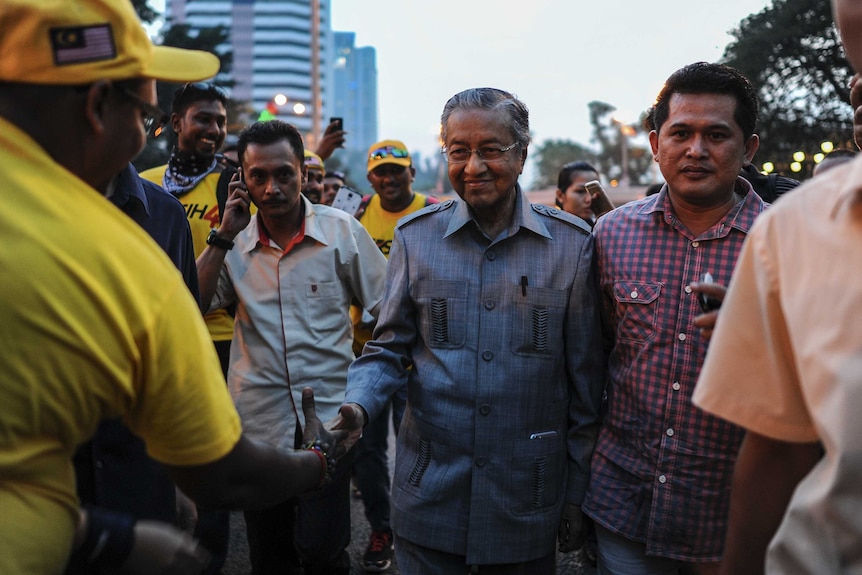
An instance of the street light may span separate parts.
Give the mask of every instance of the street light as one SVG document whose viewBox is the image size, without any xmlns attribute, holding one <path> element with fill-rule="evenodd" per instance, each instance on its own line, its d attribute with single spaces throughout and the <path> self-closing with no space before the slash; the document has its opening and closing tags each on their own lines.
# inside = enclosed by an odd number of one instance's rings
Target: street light
<svg viewBox="0 0 862 575">
<path fill-rule="evenodd" d="M 614 115 L 611 119 L 613 123 L 619 125 L 622 169 L 621 171 L 620 182 L 624 182 L 629 183 L 628 158 L 628 138 L 635 135 L 636 131 L 630 124 L 615 116 Z"/>
</svg>

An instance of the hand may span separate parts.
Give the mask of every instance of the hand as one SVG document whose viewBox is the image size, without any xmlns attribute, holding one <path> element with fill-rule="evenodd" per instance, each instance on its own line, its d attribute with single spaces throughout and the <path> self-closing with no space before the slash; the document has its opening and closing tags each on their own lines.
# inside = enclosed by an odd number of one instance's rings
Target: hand
<svg viewBox="0 0 862 575">
<path fill-rule="evenodd" d="M 850 101 L 853 111 L 854 140 L 858 148 L 862 148 L 862 82 L 860 82 L 860 74 L 858 73 L 852 77 L 850 84 Z"/>
<path fill-rule="evenodd" d="M 316 154 L 324 160 L 328 159 L 336 149 L 344 147 L 346 131 L 336 129 L 336 123 L 333 122 L 328 125 L 315 151 Z"/>
<path fill-rule="evenodd" d="M 313 443 L 316 440 L 320 440 L 323 451 L 332 456 L 337 460 L 347 452 L 347 449 L 341 449 L 341 444 L 348 436 L 348 431 L 331 431 L 324 426 L 316 414 L 313 391 L 309 386 L 302 389 L 302 407 L 305 418 L 305 427 L 303 431 L 303 444 Z"/>
<path fill-rule="evenodd" d="M 580 549 L 586 541 L 588 519 L 582 512 L 581 506 L 565 502 L 562 515 L 558 529 L 558 551 L 564 553 L 568 553 Z"/>
<path fill-rule="evenodd" d="M 129 575 L 199 575 L 210 561 L 210 555 L 188 534 L 164 522 L 141 520 L 135 524 L 135 541 L 131 552 L 119 572 Z"/>
<path fill-rule="evenodd" d="M 711 337 L 717 321 L 719 310 L 717 309 L 696 316 L 692 324 L 699 329 L 701 335 L 708 341 Z M 696 295 L 702 293 L 722 302 L 728 289 L 724 286 L 716 283 L 704 283 L 696 282 L 688 285 Z"/>
<path fill-rule="evenodd" d="M 251 215 L 250 210 L 251 198 L 242 177 L 242 170 L 240 167 L 232 177 L 228 185 L 228 196 L 219 229 L 219 236 L 232 241 L 239 232 L 243 230 L 250 221 Z"/>
<path fill-rule="evenodd" d="M 607 195 L 603 187 L 600 185 L 598 186 L 591 186 L 588 193 L 590 193 L 591 201 L 590 207 L 597 219 L 603 215 L 615 209 L 615 207 L 613 203 Z"/>
<path fill-rule="evenodd" d="M 328 429 L 335 430 L 342 430 L 348 434 L 338 448 L 343 449 L 345 453 L 362 437 L 362 430 L 367 420 L 367 416 L 363 408 L 359 405 L 355 403 L 346 403 L 340 407 L 338 415 L 331 420 L 326 425 Z"/>
</svg>

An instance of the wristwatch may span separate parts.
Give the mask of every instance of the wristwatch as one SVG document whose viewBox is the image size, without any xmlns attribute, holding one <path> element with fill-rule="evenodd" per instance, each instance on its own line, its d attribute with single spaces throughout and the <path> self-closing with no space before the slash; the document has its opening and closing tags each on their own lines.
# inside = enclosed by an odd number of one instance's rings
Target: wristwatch
<svg viewBox="0 0 862 575">
<path fill-rule="evenodd" d="M 212 229 L 206 239 L 206 244 L 213 245 L 217 247 L 226 250 L 231 250 L 234 246 L 234 242 L 230 240 L 225 239 L 217 235 L 217 229 Z"/>
</svg>

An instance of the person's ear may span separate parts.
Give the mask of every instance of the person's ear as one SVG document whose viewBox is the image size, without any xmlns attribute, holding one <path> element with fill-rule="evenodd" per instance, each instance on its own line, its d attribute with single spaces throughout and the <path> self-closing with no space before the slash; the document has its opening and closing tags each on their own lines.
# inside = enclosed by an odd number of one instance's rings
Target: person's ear
<svg viewBox="0 0 862 575">
<path fill-rule="evenodd" d="M 170 124 L 173 131 L 179 135 L 180 131 L 182 116 L 176 113 L 171 113 L 170 120 Z"/>
<path fill-rule="evenodd" d="M 415 168 L 411 165 L 409 168 L 410 176 L 410 181 L 412 182 L 415 180 L 415 176 L 416 172 Z"/>
<path fill-rule="evenodd" d="M 110 104 L 109 100 L 113 89 L 112 83 L 108 80 L 98 80 L 88 87 L 85 100 L 85 114 L 86 122 L 94 133 L 99 134 L 105 133 L 106 125 L 106 117 Z"/>
</svg>

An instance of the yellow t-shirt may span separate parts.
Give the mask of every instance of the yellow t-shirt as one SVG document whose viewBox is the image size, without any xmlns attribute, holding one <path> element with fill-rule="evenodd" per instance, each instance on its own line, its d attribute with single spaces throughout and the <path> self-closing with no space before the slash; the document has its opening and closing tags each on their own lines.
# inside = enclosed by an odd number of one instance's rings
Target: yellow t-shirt
<svg viewBox="0 0 862 575">
<path fill-rule="evenodd" d="M 404 210 L 397 212 L 391 212 L 384 210 L 380 204 L 380 198 L 375 193 L 370 199 L 365 211 L 359 220 L 369 233 L 382 253 L 388 258 L 392 242 L 394 238 L 394 231 L 399 219 L 426 206 L 428 200 L 426 195 L 415 193 L 412 201 Z M 351 306 L 350 312 L 354 327 L 354 341 L 353 348 L 356 355 L 360 355 L 364 344 L 371 339 L 373 328 L 362 322 L 362 310 L 355 306 Z"/>
<path fill-rule="evenodd" d="M 208 175 L 202 180 L 189 192 L 177 197 L 183 205 L 187 215 L 192 235 L 192 239 L 196 259 L 206 248 L 206 239 L 212 229 L 218 228 L 220 224 L 216 190 L 221 171 L 217 170 Z M 205 320 L 213 341 L 228 341 L 232 339 L 233 329 L 233 319 L 225 309 L 218 309 L 205 315 Z M 139 173 L 141 177 L 162 186 L 167 165 L 162 165 Z"/>
<path fill-rule="evenodd" d="M 69 553 L 78 511 L 71 458 L 77 445 L 90 437 L 101 419 L 122 416 L 128 427 L 144 439 L 151 457 L 170 465 L 195 465 L 215 461 L 229 452 L 240 438 L 240 422 L 226 388 L 214 349 L 197 306 L 176 268 L 152 239 L 104 197 L 54 162 L 27 134 L 0 117 L 0 180 L 5 197 L 0 219 L 4 245 L 0 253 L 0 347 L 3 383 L 0 387 L 0 573 L 61 573 Z"/>
</svg>

